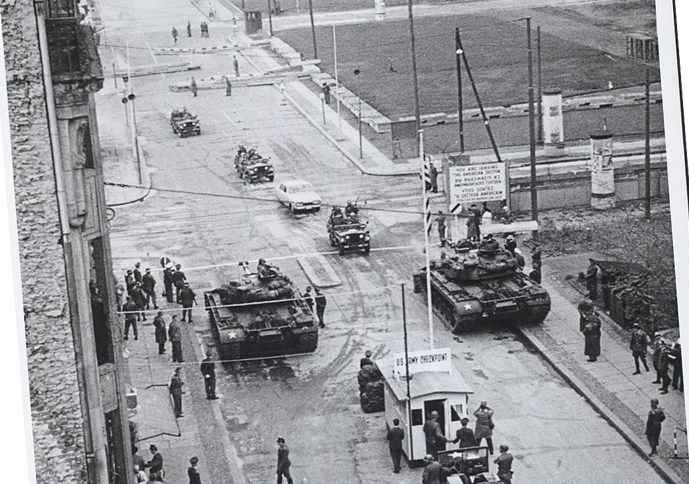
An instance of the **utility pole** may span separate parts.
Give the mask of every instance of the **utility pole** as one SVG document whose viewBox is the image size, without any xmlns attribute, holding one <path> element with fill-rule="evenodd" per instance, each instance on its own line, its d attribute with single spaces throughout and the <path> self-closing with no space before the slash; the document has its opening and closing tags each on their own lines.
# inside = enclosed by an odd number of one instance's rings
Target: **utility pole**
<svg viewBox="0 0 689 484">
<path fill-rule="evenodd" d="M 413 21 L 413 6 L 412 4 L 413 0 L 408 0 L 408 10 L 410 33 L 412 62 L 413 80 L 414 101 L 415 115 L 416 129 L 418 132 L 421 128 L 419 103 L 418 80 L 416 57 L 415 37 Z M 422 156 L 421 148 L 419 145 L 419 156 Z"/>
<path fill-rule="evenodd" d="M 314 55 L 314 59 L 318 59 L 316 36 L 315 26 L 313 14 L 313 1 L 309 0 L 309 10 L 311 26 L 312 33 L 313 47 Z"/>
<path fill-rule="evenodd" d="M 651 217 L 651 176 L 650 153 L 650 72 L 647 66 L 646 70 L 645 91 L 645 175 L 645 216 L 648 221 Z"/>
<path fill-rule="evenodd" d="M 358 82 L 357 94 L 358 100 L 358 123 L 359 139 L 360 155 L 360 159 L 363 159 L 363 147 L 362 128 L 361 109 L 362 105 L 361 96 L 361 80 L 360 76 L 361 72 L 360 69 L 355 69 L 354 72 L 357 78 Z"/>
<path fill-rule="evenodd" d="M 406 312 L 405 289 L 404 282 L 401 285 L 402 309 L 404 334 L 405 360 L 405 370 L 407 398 L 407 413 L 408 421 L 412 423 L 411 416 L 411 400 L 410 383 L 409 366 L 407 325 Z M 412 432 L 409 432 L 410 445 L 412 449 L 413 447 Z"/>
<path fill-rule="evenodd" d="M 418 130 L 419 142 L 419 147 L 421 158 L 421 172 L 423 208 L 425 244 L 424 249 L 425 254 L 426 284 L 428 315 L 430 349 L 434 349 L 433 322 L 432 290 L 431 285 L 430 261 L 429 244 L 429 236 L 432 226 L 430 206 L 430 201 L 427 184 L 429 174 L 426 163 L 424 145 L 424 135 L 423 130 Z"/>
<path fill-rule="evenodd" d="M 542 104 L 542 68 L 541 45 L 541 30 L 540 25 L 537 28 L 537 106 L 538 130 L 537 139 L 538 143 L 543 143 L 543 127 Z"/>
<path fill-rule="evenodd" d="M 273 34 L 272 15 L 271 6 L 271 0 L 269 0 L 267 1 L 268 5 L 268 13 L 269 25 L 270 35 L 272 38 Z"/>
<path fill-rule="evenodd" d="M 528 74 L 528 92 L 529 114 L 529 136 L 531 177 L 530 178 L 531 210 L 532 220 L 538 221 L 537 206 L 536 173 L 536 147 L 534 117 L 534 96 L 533 73 L 533 58 L 531 36 L 531 18 L 527 16 L 526 20 L 527 36 L 527 52 Z M 533 238 L 537 239 L 537 231 L 533 231 Z"/>
<path fill-rule="evenodd" d="M 127 51 L 127 65 L 128 73 L 127 71 L 128 83 L 128 93 L 126 96 L 131 106 L 131 121 L 132 143 L 134 155 L 134 158 L 137 162 L 139 169 L 139 183 L 143 183 L 143 179 L 141 162 L 139 154 L 138 138 L 134 106 L 135 95 L 133 94 L 132 85 L 131 68 L 129 48 L 129 44 L 128 41 L 126 45 Z"/>
<path fill-rule="evenodd" d="M 338 116 L 338 120 L 339 140 L 343 140 L 342 133 L 342 123 L 340 107 L 340 86 L 338 72 L 337 49 L 336 25 L 337 24 L 333 23 L 333 41 L 334 63 L 334 68 L 336 87 L 337 110 Z"/>
<path fill-rule="evenodd" d="M 460 46 L 461 46 L 459 28 L 456 28 L 455 33 L 456 55 L 456 66 L 458 89 L 458 113 L 459 135 L 460 152 L 464 153 L 465 149 L 464 144 L 463 106 L 462 78 L 461 69 L 461 56 L 463 52 Z"/>
</svg>

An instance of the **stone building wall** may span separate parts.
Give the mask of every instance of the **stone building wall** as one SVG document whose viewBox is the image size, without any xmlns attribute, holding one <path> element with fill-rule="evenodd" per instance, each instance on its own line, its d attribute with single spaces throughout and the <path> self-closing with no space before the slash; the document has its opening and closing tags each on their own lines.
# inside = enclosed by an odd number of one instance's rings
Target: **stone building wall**
<svg viewBox="0 0 689 484">
<path fill-rule="evenodd" d="M 87 483 L 81 406 L 68 304 L 63 249 L 58 243 L 60 236 L 56 189 L 49 138 L 33 2 L 29 0 L 0 0 L 9 107 L 21 272 L 30 386 L 31 410 L 37 483 Z"/>
</svg>

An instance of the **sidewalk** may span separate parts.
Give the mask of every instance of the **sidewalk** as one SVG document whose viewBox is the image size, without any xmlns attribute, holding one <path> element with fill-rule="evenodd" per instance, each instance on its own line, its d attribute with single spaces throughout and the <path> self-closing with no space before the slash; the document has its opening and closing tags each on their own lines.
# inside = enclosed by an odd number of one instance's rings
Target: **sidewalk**
<svg viewBox="0 0 689 484">
<path fill-rule="evenodd" d="M 670 394 L 660 395 L 659 386 L 651 382 L 656 378 L 653 370 L 632 376 L 635 369 L 629 346 L 629 333 L 615 324 L 608 316 L 602 313 L 601 355 L 596 363 L 587 362 L 584 352 L 584 337 L 579 331 L 579 315 L 576 307 L 582 296 L 565 281 L 565 276 L 577 273 L 586 268 L 591 253 L 544 259 L 544 278 L 543 285 L 550 293 L 552 305 L 549 321 L 540 326 L 521 328 L 521 332 L 575 389 L 638 451 L 646 455 L 650 450 L 645 435 L 645 426 L 651 398 L 658 398 L 666 416 L 661 436 L 660 456 L 647 459 L 653 467 L 672 482 L 689 482 L 689 473 L 684 396 L 681 392 L 670 389 Z M 673 430 L 678 427 L 678 459 L 673 459 Z"/>
</svg>

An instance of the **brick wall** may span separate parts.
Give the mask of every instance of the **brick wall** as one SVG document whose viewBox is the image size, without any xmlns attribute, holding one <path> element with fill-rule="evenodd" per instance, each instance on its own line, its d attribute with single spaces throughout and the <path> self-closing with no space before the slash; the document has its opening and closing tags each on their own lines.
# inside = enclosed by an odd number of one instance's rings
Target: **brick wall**
<svg viewBox="0 0 689 484">
<path fill-rule="evenodd" d="M 75 364 L 74 348 L 68 310 L 63 251 L 57 242 L 60 236 L 55 184 L 49 140 L 33 3 L 28 0 L 0 0 L 6 66 L 20 257 L 26 333 L 37 483 L 87 483 L 81 408 Z"/>
</svg>

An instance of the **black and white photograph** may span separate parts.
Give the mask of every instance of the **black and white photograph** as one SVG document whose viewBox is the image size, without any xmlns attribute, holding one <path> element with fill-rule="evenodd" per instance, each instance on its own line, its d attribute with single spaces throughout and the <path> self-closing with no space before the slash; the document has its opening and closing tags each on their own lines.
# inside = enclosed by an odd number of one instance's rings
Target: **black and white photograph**
<svg viewBox="0 0 689 484">
<path fill-rule="evenodd" d="M 689 339 L 689 196 L 677 41 L 682 27 L 673 0 L 53 0 L 2 0 L 1 123 L 7 193 L 8 260 L 2 259 L 6 304 L 16 303 L 16 321 L 8 309 L 5 325 L 17 373 L 4 392 L 16 395 L 16 410 L 2 412 L 21 435 L 11 443 L 28 463 L 12 480 L 42 484 L 268 484 L 689 483 L 689 455 L 680 327 Z"/>
</svg>

